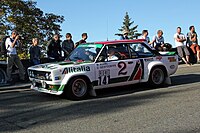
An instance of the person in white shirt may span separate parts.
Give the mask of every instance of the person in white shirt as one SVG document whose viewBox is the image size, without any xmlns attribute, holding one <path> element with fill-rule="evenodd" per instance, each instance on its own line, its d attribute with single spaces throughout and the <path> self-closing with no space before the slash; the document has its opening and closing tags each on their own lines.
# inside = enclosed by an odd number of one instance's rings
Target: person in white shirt
<svg viewBox="0 0 200 133">
<path fill-rule="evenodd" d="M 21 82 L 25 82 L 25 77 L 24 68 L 17 53 L 16 47 L 20 45 L 19 42 L 19 36 L 17 31 L 15 30 L 13 30 L 11 36 L 7 38 L 5 43 L 7 51 L 7 73 L 8 83 L 12 84 L 13 82 L 11 75 L 12 69 L 14 65 L 15 64 L 19 69 L 19 75 Z"/>
<path fill-rule="evenodd" d="M 191 65 L 190 61 L 189 63 L 189 58 L 190 54 L 185 44 L 184 43 L 186 40 L 186 38 L 184 34 L 182 33 L 181 32 L 181 27 L 177 27 L 177 32 L 174 36 L 175 44 L 176 45 L 178 54 L 186 64 Z M 185 54 L 186 58 L 184 56 Z"/>
<path fill-rule="evenodd" d="M 105 60 L 108 61 L 118 60 L 118 58 L 115 54 L 116 51 L 115 48 L 110 48 L 108 51 L 108 58 Z"/>
<path fill-rule="evenodd" d="M 148 36 L 148 30 L 143 30 L 142 32 L 142 36 L 139 37 L 139 39 L 145 39 L 147 43 L 150 43 L 150 38 Z"/>
</svg>

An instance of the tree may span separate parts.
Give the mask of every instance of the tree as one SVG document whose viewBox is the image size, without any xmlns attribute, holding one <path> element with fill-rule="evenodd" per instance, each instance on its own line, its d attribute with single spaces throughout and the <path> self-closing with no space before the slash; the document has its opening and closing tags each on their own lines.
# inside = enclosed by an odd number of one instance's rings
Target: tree
<svg viewBox="0 0 200 133">
<path fill-rule="evenodd" d="M 117 29 L 122 33 L 115 34 L 116 35 L 124 35 L 122 34 L 124 32 L 122 31 L 127 31 L 130 33 L 128 35 L 130 39 L 134 39 L 141 35 L 140 33 L 136 33 L 139 31 L 137 31 L 138 25 L 136 25 L 132 27 L 131 27 L 134 22 L 135 21 L 131 21 L 131 17 L 130 19 L 129 15 L 127 11 L 126 14 L 124 18 L 123 25 L 120 29 Z"/>
<path fill-rule="evenodd" d="M 36 7 L 37 2 L 35 2 L 31 0 L 26 1 L 24 0 L 1 0 L 0 5 L 0 35 L 6 35 L 15 28 L 23 38 L 23 44 L 30 44 L 32 38 L 37 37 L 39 38 L 42 43 L 51 38 L 53 34 L 57 33 L 58 35 L 61 30 L 60 24 L 64 21 L 64 17 L 50 13 L 45 13 L 40 9 Z"/>
</svg>

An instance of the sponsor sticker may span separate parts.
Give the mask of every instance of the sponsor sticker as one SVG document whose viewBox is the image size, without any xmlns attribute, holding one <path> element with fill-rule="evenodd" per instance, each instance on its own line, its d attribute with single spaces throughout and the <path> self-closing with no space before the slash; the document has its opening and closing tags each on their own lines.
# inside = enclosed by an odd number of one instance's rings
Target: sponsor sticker
<svg viewBox="0 0 200 133">
<path fill-rule="evenodd" d="M 177 61 L 175 57 L 168 57 L 169 62 L 176 62 Z"/>
<path fill-rule="evenodd" d="M 156 59 L 160 61 L 161 59 L 162 61 L 162 56 L 157 56 Z"/>
<path fill-rule="evenodd" d="M 116 64 L 110 64 L 105 63 L 101 64 L 97 64 L 97 69 L 104 69 L 109 68 L 116 67 Z"/>
<path fill-rule="evenodd" d="M 175 69 L 175 65 L 172 65 L 171 64 L 170 69 Z"/>
<path fill-rule="evenodd" d="M 88 66 L 82 66 L 78 67 L 68 67 L 63 70 L 62 74 L 66 74 L 71 73 L 81 72 L 90 71 L 90 67 Z"/>
<path fill-rule="evenodd" d="M 154 61 L 153 60 L 153 58 L 147 58 L 143 60 L 146 62 Z"/>
</svg>

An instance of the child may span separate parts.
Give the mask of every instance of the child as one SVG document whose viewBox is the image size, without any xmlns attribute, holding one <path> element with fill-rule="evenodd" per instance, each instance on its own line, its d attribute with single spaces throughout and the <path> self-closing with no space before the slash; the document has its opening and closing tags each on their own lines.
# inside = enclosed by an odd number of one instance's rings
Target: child
<svg viewBox="0 0 200 133">
<path fill-rule="evenodd" d="M 31 65 L 36 65 L 40 64 L 41 50 L 41 49 L 38 45 L 38 39 L 37 38 L 33 38 L 32 41 L 32 46 L 31 46 L 29 51 L 30 55 L 30 59 Z"/>
</svg>

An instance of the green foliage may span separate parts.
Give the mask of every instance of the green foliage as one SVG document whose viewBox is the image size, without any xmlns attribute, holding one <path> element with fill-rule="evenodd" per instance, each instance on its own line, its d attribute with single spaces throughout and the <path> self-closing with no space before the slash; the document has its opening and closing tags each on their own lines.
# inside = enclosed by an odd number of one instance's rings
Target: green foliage
<svg viewBox="0 0 200 133">
<path fill-rule="evenodd" d="M 134 21 L 131 21 L 131 19 L 128 14 L 128 12 L 126 12 L 126 14 L 124 18 L 123 25 L 120 29 L 118 29 L 120 32 L 127 31 L 130 33 L 128 35 L 130 39 L 134 39 L 141 35 L 140 33 L 136 33 L 139 31 L 137 31 L 138 25 L 136 25 L 132 27 L 131 27 L 134 23 Z M 115 34 L 118 35 L 123 35 L 121 33 L 119 34 Z"/>
<path fill-rule="evenodd" d="M 36 7 L 37 2 L 30 0 L 27 1 L 23 0 L 1 0 L 0 5 L 0 35 L 7 35 L 15 28 L 24 39 L 22 40 L 24 45 L 32 43 L 31 42 L 32 38 L 36 37 L 40 39 L 40 43 L 44 44 L 43 43 L 51 38 L 53 34 L 58 33 L 58 35 L 61 30 L 60 24 L 64 22 L 64 17 L 62 16 L 56 15 L 52 13 L 45 13 L 40 9 Z"/>
</svg>

